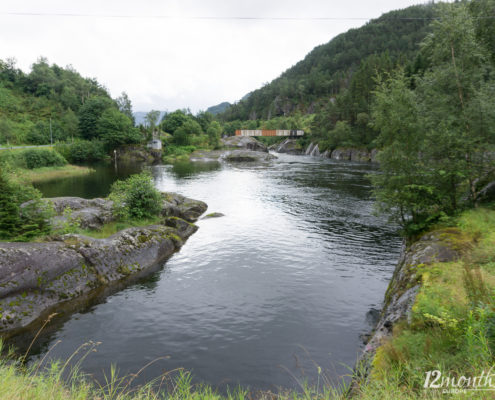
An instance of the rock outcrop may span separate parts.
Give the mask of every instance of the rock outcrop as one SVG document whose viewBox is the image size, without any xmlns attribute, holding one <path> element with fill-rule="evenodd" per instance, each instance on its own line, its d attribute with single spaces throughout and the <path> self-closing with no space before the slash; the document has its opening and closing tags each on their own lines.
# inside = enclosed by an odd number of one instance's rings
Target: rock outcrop
<svg viewBox="0 0 495 400">
<path fill-rule="evenodd" d="M 161 157 L 162 151 L 158 150 L 151 149 L 143 146 L 135 145 L 126 145 L 118 148 L 115 152 L 114 157 L 116 156 L 119 162 L 130 163 L 143 163 L 147 164 L 156 163 L 161 161 Z"/>
<path fill-rule="evenodd" d="M 223 145 L 228 148 L 240 149 L 256 151 L 261 152 L 268 152 L 268 148 L 253 137 L 243 136 L 232 136 L 230 137 L 222 138 L 221 140 Z"/>
<path fill-rule="evenodd" d="M 80 226 L 84 229 L 99 229 L 105 224 L 114 220 L 114 216 L 112 211 L 113 203 L 111 200 L 101 198 L 89 199 L 85 199 L 77 197 L 58 197 L 46 199 L 53 204 L 54 209 L 57 214 L 52 220 L 52 225 L 56 227 L 61 226 L 69 220 L 78 221 Z M 27 204 L 21 205 L 21 209 Z"/>
<path fill-rule="evenodd" d="M 248 163 L 255 162 L 266 162 L 277 158 L 277 157 L 267 152 L 267 153 L 257 151 L 239 150 L 234 150 L 224 153 L 221 157 L 221 159 L 230 162 L 250 162 Z"/>
<path fill-rule="evenodd" d="M 162 224 L 125 229 L 107 238 L 98 239 L 76 234 L 61 235 L 49 242 L 39 243 L 18 243 L 4 242 L 0 243 L 0 332 L 15 331 L 27 326 L 53 310 L 62 303 L 91 295 L 97 289 L 119 282 L 134 275 L 142 273 L 165 260 L 176 251 L 197 228 L 193 223 L 207 208 L 206 204 L 174 193 L 163 193 Z M 83 210 L 90 208 L 96 209 L 92 215 L 100 221 L 107 218 L 109 203 L 103 199 L 86 200 L 71 197 L 53 199 L 57 212 L 63 212 L 63 207 L 68 206 Z"/>
<path fill-rule="evenodd" d="M 446 230 L 440 230 L 425 234 L 419 240 L 408 246 L 404 246 L 398 263 L 385 295 L 384 305 L 377 323 L 364 350 L 360 360 L 361 366 L 360 371 L 369 371 L 371 362 L 378 347 L 391 337 L 393 328 L 398 321 L 405 320 L 410 321 L 411 311 L 421 284 L 416 272 L 418 265 L 426 265 L 436 262 L 446 262 L 453 261 L 459 258 L 462 250 L 458 244 L 463 242 L 462 234 L 456 228 Z"/>
</svg>

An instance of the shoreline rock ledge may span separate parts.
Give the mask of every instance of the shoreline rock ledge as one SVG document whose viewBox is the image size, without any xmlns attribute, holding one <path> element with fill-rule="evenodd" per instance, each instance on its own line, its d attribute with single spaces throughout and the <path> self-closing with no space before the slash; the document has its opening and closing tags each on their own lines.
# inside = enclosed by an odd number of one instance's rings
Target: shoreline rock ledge
<svg viewBox="0 0 495 400">
<path fill-rule="evenodd" d="M 63 304 L 90 296 L 99 289 L 122 282 L 132 277 L 143 276 L 149 271 L 153 271 L 182 246 L 186 239 L 199 229 L 194 223 L 207 209 L 207 204 L 173 193 L 163 193 L 162 217 L 161 224 L 124 229 L 107 238 L 98 239 L 78 234 L 69 234 L 58 236 L 47 242 L 0 242 L 0 334 L 13 334 L 38 322 Z M 53 202 L 57 205 L 67 202 L 91 207 L 91 222 L 98 218 L 98 208 L 103 214 L 101 218 L 108 222 L 108 200 L 102 199 L 87 200 L 75 198 L 58 198 Z M 58 207 L 57 212 L 63 211 Z"/>
</svg>

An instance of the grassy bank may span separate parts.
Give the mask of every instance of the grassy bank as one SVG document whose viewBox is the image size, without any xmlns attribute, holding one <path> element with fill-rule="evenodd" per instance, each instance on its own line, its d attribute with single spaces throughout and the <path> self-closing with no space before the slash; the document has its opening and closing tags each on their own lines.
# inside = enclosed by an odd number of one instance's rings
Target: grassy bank
<svg viewBox="0 0 495 400">
<path fill-rule="evenodd" d="M 21 174 L 29 181 L 33 183 L 38 183 L 48 181 L 55 179 L 68 177 L 72 177 L 85 175 L 95 171 L 88 167 L 72 165 L 63 165 L 65 166 L 45 167 L 37 168 L 29 170 L 21 170 Z"/>
<path fill-rule="evenodd" d="M 8 149 L 0 150 L 0 166 L 7 169 L 13 178 L 19 178 L 32 183 L 37 183 L 54 179 L 67 177 L 84 175 L 94 171 L 90 168 L 68 164 L 66 160 L 52 147 L 36 147 L 38 148 L 18 149 Z"/>
<path fill-rule="evenodd" d="M 465 389 L 473 388 L 473 383 L 467 383 L 469 378 L 477 377 L 491 370 L 495 365 L 495 213 L 492 208 L 481 208 L 465 212 L 446 226 L 436 226 L 444 240 L 462 254 L 458 261 L 416 266 L 416 277 L 421 286 L 413 307 L 410 321 L 404 321 L 394 327 L 392 339 L 379 348 L 373 362 L 370 382 L 362 387 L 359 398 L 430 398 L 454 396 L 458 398 L 495 398 L 495 391 L 482 390 L 453 393 L 467 385 Z M 426 371 L 440 371 L 431 374 L 425 390 Z M 441 386 L 437 389 L 429 387 L 432 382 Z M 481 390 L 488 388 L 480 383 Z M 444 388 L 447 392 L 441 395 Z M 458 386 L 460 378 L 462 383 Z M 438 380 L 433 382 L 438 375 Z"/>
</svg>

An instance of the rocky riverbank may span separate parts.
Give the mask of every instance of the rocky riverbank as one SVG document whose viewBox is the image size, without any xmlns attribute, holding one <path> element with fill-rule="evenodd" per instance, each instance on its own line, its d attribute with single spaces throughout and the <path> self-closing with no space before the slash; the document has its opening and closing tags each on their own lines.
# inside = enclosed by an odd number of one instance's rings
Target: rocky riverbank
<svg viewBox="0 0 495 400">
<path fill-rule="evenodd" d="M 421 276 L 417 269 L 427 267 L 435 263 L 442 263 L 455 261 L 460 257 L 463 249 L 462 245 L 466 240 L 462 232 L 454 228 L 434 231 L 423 235 L 420 239 L 409 245 L 404 244 L 399 261 L 385 294 L 384 304 L 375 327 L 368 339 L 355 371 L 359 374 L 355 378 L 355 384 L 358 380 L 365 379 L 371 372 L 374 358 L 379 347 L 386 343 L 392 336 L 394 328 L 397 324 L 403 321 L 411 324 L 411 315 L 414 304 L 422 283 Z"/>
<path fill-rule="evenodd" d="M 69 234 L 53 237 L 49 241 L 36 243 L 0 242 L 0 333 L 12 333 L 35 323 L 58 308 L 63 303 L 89 295 L 97 289 L 117 283 L 137 274 L 142 274 L 158 264 L 163 262 L 182 246 L 185 240 L 197 230 L 197 226 L 193 224 L 207 209 L 207 204 L 173 193 L 163 193 L 161 220 L 160 224 L 125 229 L 107 238 L 98 239 L 78 234 Z M 71 208 L 70 218 L 78 218 L 82 227 L 96 229 L 113 220 L 111 201 L 104 199 L 94 199 L 90 200 L 70 197 L 51 199 L 57 214 L 52 223 L 64 223 L 69 216 L 63 211 Z"/>
<path fill-rule="evenodd" d="M 221 143 L 224 148 L 220 150 L 199 150 L 192 153 L 189 157 L 190 161 L 222 161 L 232 163 L 242 163 L 267 162 L 276 158 L 277 157 L 269 153 L 267 147 L 252 137 L 234 136 L 230 137 L 222 138 Z"/>
<path fill-rule="evenodd" d="M 328 158 L 338 160 L 366 162 L 377 162 L 378 149 L 372 149 L 372 150 L 353 148 L 338 148 L 331 151 L 327 150 L 320 153 L 319 145 L 312 143 L 305 149 L 298 143 L 296 139 L 287 139 L 279 144 L 270 146 L 270 150 L 280 153 L 284 153 L 298 155 L 307 155 L 317 157 Z"/>
</svg>

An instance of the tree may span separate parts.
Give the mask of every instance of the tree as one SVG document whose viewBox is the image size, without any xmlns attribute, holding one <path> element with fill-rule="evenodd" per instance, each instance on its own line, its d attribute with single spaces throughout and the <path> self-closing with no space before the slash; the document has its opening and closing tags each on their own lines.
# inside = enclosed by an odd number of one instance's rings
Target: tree
<svg viewBox="0 0 495 400">
<path fill-rule="evenodd" d="M 98 121 L 104 112 L 106 110 L 115 106 L 112 100 L 108 98 L 100 96 L 94 96 L 85 101 L 85 102 L 79 111 L 79 130 L 82 137 L 89 140 L 98 137 L 97 127 Z"/>
<path fill-rule="evenodd" d="M 213 116 L 214 115 L 209 112 L 201 111 L 196 115 L 196 121 L 200 124 L 202 131 L 206 133 L 208 128 L 210 124 L 213 120 Z"/>
<path fill-rule="evenodd" d="M 191 119 L 183 110 L 177 110 L 164 116 L 162 120 L 161 125 L 162 130 L 168 133 L 173 133 L 182 125 L 187 121 Z"/>
<path fill-rule="evenodd" d="M 62 118 L 62 127 L 65 132 L 65 137 L 70 137 L 73 142 L 75 136 L 76 138 L 79 134 L 79 130 L 78 126 L 79 124 L 79 120 L 76 114 L 69 108 Z"/>
<path fill-rule="evenodd" d="M 492 100 L 495 89 L 492 69 L 486 49 L 476 36 L 475 23 L 465 4 L 446 5 L 443 18 L 433 23 L 433 35 L 426 39 L 423 48 L 432 66 L 417 82 L 417 90 L 421 98 L 421 113 L 424 126 L 427 133 L 424 152 L 429 159 L 436 174 L 435 181 L 444 194 L 443 199 L 445 208 L 452 214 L 459 206 L 459 202 L 467 188 L 469 201 L 473 204 L 477 202 L 479 193 L 495 166 L 489 152 L 493 151 L 495 142 L 495 127 L 492 123 L 495 117 L 495 111 Z"/>
<path fill-rule="evenodd" d="M 196 136 L 201 134 L 201 126 L 195 121 L 191 119 L 188 119 L 180 126 L 175 130 L 173 134 L 174 142 L 178 145 L 189 145 L 191 142 L 191 137 L 196 135 Z"/>
<path fill-rule="evenodd" d="M 400 224 L 409 232 L 419 230 L 424 227 L 429 215 L 433 213 L 436 202 L 434 194 L 434 188 L 429 184 L 428 165 L 421 156 L 424 138 L 419 119 L 418 99 L 416 95 L 410 88 L 410 81 L 400 69 L 386 81 L 380 80 L 375 95 L 375 99 L 372 106 L 373 125 L 380 133 L 377 139 L 379 145 L 382 149 L 378 156 L 380 164 L 380 173 L 372 176 L 377 209 L 390 215 L 392 219 Z"/>
<path fill-rule="evenodd" d="M 97 134 L 105 143 L 107 149 L 113 149 L 123 144 L 138 143 L 141 139 L 138 129 L 134 127 L 131 120 L 125 115 L 113 108 L 105 110 L 97 122 Z"/>
<path fill-rule="evenodd" d="M 135 125 L 135 119 L 132 110 L 132 106 L 131 101 L 128 96 L 126 92 L 122 92 L 121 96 L 116 99 L 117 107 L 118 105 L 119 110 L 125 115 L 132 121 L 133 125 Z"/>
<path fill-rule="evenodd" d="M 161 112 L 157 110 L 151 110 L 151 111 L 147 113 L 145 117 L 145 121 L 147 122 L 147 125 L 150 129 L 152 133 L 155 129 L 156 129 Z"/>
<path fill-rule="evenodd" d="M 466 4 L 443 5 L 445 11 L 441 19 L 433 23 L 433 34 L 424 41 L 422 51 L 430 67 L 420 76 L 414 76 L 416 90 L 411 90 L 412 84 L 402 71 L 395 74 L 386 82 L 380 81 L 372 111 L 373 123 L 380 133 L 377 142 L 383 149 L 379 157 L 381 173 L 373 178 L 378 205 L 381 209 L 391 213 L 411 233 L 421 230 L 430 222 L 446 214 L 451 215 L 464 206 L 476 205 L 483 187 L 495 177 L 495 111 L 493 104 L 495 85 L 487 51 L 477 38 L 474 21 L 468 12 Z"/>
<path fill-rule="evenodd" d="M 220 139 L 222 131 L 222 128 L 218 121 L 212 121 L 207 129 L 207 133 L 209 140 L 210 145 L 215 149 L 219 147 L 220 145 Z"/>
</svg>

